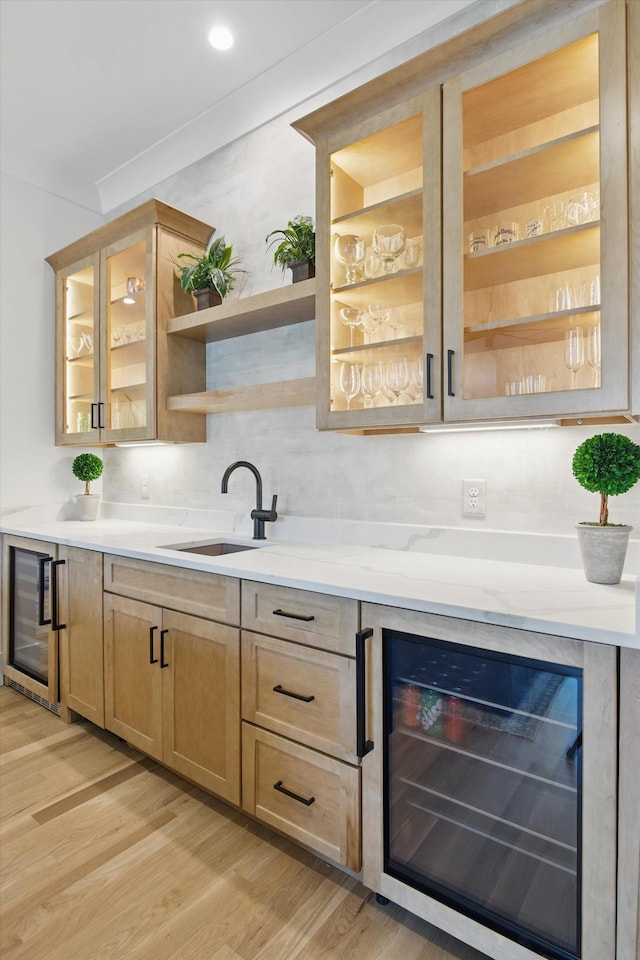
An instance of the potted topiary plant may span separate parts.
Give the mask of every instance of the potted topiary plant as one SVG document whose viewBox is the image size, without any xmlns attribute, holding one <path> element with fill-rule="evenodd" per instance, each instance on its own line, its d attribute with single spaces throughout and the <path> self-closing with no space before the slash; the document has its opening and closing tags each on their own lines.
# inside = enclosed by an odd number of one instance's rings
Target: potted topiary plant
<svg viewBox="0 0 640 960">
<path fill-rule="evenodd" d="M 197 310 L 220 304 L 232 289 L 237 276 L 245 271 L 239 267 L 241 260 L 233 257 L 233 244 L 227 244 L 224 235 L 215 239 L 212 235 L 203 254 L 181 253 L 172 261 L 179 271 L 180 283 L 183 291 L 193 293 Z"/>
<path fill-rule="evenodd" d="M 298 215 L 289 221 L 286 228 L 270 232 L 265 239 L 269 249 L 276 243 L 278 238 L 282 238 L 274 251 L 273 256 L 274 265 L 281 267 L 283 275 L 289 267 L 292 272 L 292 282 L 298 282 L 315 276 L 315 232 L 312 218 L 308 216 Z M 271 237 L 275 238 L 269 243 Z"/>
<path fill-rule="evenodd" d="M 76 494 L 75 498 L 79 511 L 79 519 L 85 521 L 96 520 L 100 496 L 90 493 L 90 481 L 97 480 L 103 473 L 103 462 L 97 455 L 90 453 L 85 453 L 77 456 L 73 461 L 72 468 L 74 476 L 85 483 L 84 493 Z"/>
<path fill-rule="evenodd" d="M 600 493 L 600 516 L 598 522 L 583 522 L 576 525 L 580 549 L 587 580 L 595 583 L 614 584 L 620 582 L 630 533 L 633 527 L 623 524 L 610 524 L 608 520 L 608 496 L 626 493 L 640 478 L 640 447 L 623 434 L 607 433 L 594 436 L 584 441 L 575 451 L 572 463 L 573 475 L 587 491 Z"/>
</svg>

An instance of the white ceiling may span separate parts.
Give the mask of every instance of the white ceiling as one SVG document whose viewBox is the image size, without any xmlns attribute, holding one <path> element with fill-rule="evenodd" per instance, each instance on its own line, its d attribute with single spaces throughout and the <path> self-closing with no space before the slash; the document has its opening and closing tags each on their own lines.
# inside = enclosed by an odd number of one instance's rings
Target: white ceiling
<svg viewBox="0 0 640 960">
<path fill-rule="evenodd" d="M 386 69 L 419 52 L 419 34 L 473 4 L 476 21 L 516 0 L 0 0 L 1 79 L 0 84 L 1 157 L 3 171 L 103 213 L 262 123 L 297 106 L 317 106 L 318 94 L 333 100 L 336 82 L 343 81 L 340 93 L 366 80 L 367 67 L 387 56 Z M 230 27 L 237 41 L 225 54 L 213 50 L 207 40 L 209 28 L 218 22 Z"/>
</svg>

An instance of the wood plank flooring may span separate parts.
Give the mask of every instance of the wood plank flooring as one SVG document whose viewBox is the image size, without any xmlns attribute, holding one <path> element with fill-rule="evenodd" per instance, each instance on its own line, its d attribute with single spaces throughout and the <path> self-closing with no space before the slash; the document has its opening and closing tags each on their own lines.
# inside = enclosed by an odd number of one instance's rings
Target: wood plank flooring
<svg viewBox="0 0 640 960">
<path fill-rule="evenodd" d="M 84 721 L 69 725 L 15 691 L 0 686 L 0 954 L 4 960 L 343 960 L 484 960 L 483 956 L 396 906 L 379 906 L 372 894 L 357 881 L 162 768 L 112 736 Z"/>
</svg>

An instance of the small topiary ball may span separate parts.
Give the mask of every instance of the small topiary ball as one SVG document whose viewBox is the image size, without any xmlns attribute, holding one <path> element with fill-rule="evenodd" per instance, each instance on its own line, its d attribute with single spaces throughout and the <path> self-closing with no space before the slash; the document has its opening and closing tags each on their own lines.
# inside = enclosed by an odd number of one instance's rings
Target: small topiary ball
<svg viewBox="0 0 640 960">
<path fill-rule="evenodd" d="M 77 456 L 74 460 L 72 466 L 73 475 L 85 483 L 85 494 L 90 494 L 90 482 L 97 479 L 102 475 L 103 469 L 103 462 L 97 455 L 90 453 L 85 453 Z"/>
<path fill-rule="evenodd" d="M 600 525 L 607 525 L 608 519 L 607 498 L 611 495 L 620 495 L 631 489 L 640 477 L 640 447 L 623 434 L 609 433 L 592 436 L 579 445 L 574 454 L 572 464 L 573 476 L 586 490 L 601 494 L 601 504 Z"/>
</svg>

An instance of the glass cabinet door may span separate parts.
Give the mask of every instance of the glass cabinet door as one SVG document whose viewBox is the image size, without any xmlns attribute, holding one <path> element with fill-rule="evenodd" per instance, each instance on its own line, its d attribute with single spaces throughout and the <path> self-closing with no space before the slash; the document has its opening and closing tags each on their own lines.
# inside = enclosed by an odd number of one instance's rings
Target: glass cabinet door
<svg viewBox="0 0 640 960">
<path fill-rule="evenodd" d="M 319 311 L 326 310 L 326 341 L 319 349 L 320 383 L 326 385 L 326 394 L 319 398 L 318 426 L 371 426 L 421 421 L 430 395 L 434 395 L 440 323 L 439 192 L 440 108 L 438 91 L 432 91 L 358 127 L 349 139 L 329 151 L 327 176 L 330 182 L 327 248 L 330 292 L 327 301 L 318 300 Z M 425 315 L 435 331 L 432 345 L 425 341 Z M 425 180 L 425 162 L 431 175 Z"/>
<path fill-rule="evenodd" d="M 596 31 L 532 60 L 530 47 L 520 51 L 523 64 L 504 73 L 504 64 L 496 60 L 445 85 L 444 124 L 460 134 L 447 139 L 450 154 L 445 148 L 445 243 L 451 243 L 445 262 L 445 331 L 446 362 L 445 419 L 537 413 L 567 414 L 628 408 L 627 384 L 618 371 L 627 369 L 626 246 L 626 152 L 624 113 L 624 30 L 619 31 L 621 50 L 602 49 L 612 39 L 608 29 L 604 35 Z M 457 176 L 454 151 L 461 150 Z M 601 16 L 619 16 L 619 12 L 606 10 Z"/>
<path fill-rule="evenodd" d="M 150 285 L 151 276 L 149 231 L 143 231 L 140 235 L 113 246 L 103 253 L 105 323 L 103 334 L 103 371 L 105 418 L 104 426 L 109 439 L 127 438 L 134 439 L 147 437 L 152 419 L 153 399 L 153 371 L 151 367 L 153 352 Z"/>
<path fill-rule="evenodd" d="M 57 420 L 62 429 L 61 441 L 78 443 L 95 441 L 98 426 L 99 366 L 96 360 L 99 348 L 98 321 L 99 314 L 98 297 L 98 257 L 92 257 L 77 264 L 60 278 L 62 288 L 59 300 L 62 313 L 62 333 L 58 342 L 58 349 L 61 353 L 60 366 L 63 389 L 57 393 L 63 409 Z"/>
</svg>

